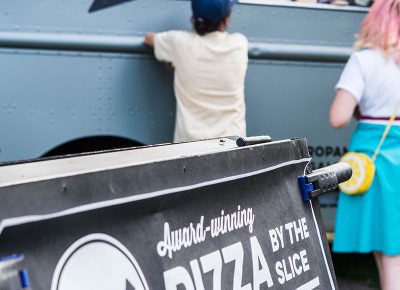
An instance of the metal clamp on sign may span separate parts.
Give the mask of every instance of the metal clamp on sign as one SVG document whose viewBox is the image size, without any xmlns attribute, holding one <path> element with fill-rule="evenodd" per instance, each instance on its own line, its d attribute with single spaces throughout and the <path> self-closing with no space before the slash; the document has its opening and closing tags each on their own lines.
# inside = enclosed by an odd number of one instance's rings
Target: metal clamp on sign
<svg viewBox="0 0 400 290">
<path fill-rule="evenodd" d="M 311 173 L 304 176 L 301 176 L 298 178 L 302 195 L 304 201 L 307 201 L 322 194 L 333 191 L 337 189 L 338 184 L 346 181 L 350 179 L 352 175 L 352 169 L 347 163 L 341 162 L 326 167 L 315 170 Z"/>
<path fill-rule="evenodd" d="M 261 135 L 263 136 L 259 136 L 245 137 L 246 138 L 241 137 L 236 140 L 236 143 L 238 147 L 241 147 L 250 145 L 254 145 L 264 143 L 271 142 L 271 137 L 267 135 Z"/>
</svg>

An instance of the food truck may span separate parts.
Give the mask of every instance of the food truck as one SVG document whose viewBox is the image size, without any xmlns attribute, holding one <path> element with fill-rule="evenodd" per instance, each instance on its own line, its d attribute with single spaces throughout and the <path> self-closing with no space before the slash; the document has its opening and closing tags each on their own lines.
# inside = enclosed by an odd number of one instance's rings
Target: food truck
<svg viewBox="0 0 400 290">
<path fill-rule="evenodd" d="M 175 103 L 172 83 L 173 72 L 154 60 L 153 52 L 144 45 L 143 37 L 146 32 L 179 29 L 191 30 L 190 1 L 174 0 L 103 1 L 97 0 L 69 1 L 62 0 L 56 1 L 2 0 L 0 6 L 0 160 L 4 162 L 91 151 L 171 142 L 175 117 Z M 249 63 L 245 86 L 248 136 L 269 135 L 274 140 L 303 137 L 307 139 L 313 167 L 320 168 L 336 162 L 346 150 L 352 126 L 342 130 L 332 129 L 328 123 L 328 111 L 340 73 L 352 50 L 352 43 L 368 8 L 357 6 L 340 6 L 317 3 L 304 3 L 288 1 L 242 0 L 235 7 L 229 30 L 243 33 L 249 40 Z M 336 194 L 321 199 L 327 227 L 332 231 Z"/>
</svg>

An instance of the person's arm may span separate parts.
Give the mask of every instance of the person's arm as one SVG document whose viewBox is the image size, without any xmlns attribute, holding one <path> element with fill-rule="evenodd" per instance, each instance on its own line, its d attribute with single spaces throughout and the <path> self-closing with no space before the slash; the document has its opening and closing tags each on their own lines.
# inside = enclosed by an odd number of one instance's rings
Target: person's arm
<svg viewBox="0 0 400 290">
<path fill-rule="evenodd" d="M 332 104 L 330 108 L 329 117 L 329 121 L 332 127 L 337 128 L 341 128 L 347 125 L 350 121 L 354 113 L 357 103 L 356 98 L 352 94 L 347 91 L 343 89 L 338 89 L 336 95 Z"/>
<path fill-rule="evenodd" d="M 144 40 L 145 44 L 150 47 L 154 48 L 154 53 L 157 60 L 162 62 L 174 64 L 177 52 L 176 44 L 176 40 L 178 33 L 175 31 L 167 31 L 165 32 L 160 32 L 156 33 L 154 32 L 150 32 L 146 34 Z M 167 65 L 170 67 L 172 65 Z"/>
<path fill-rule="evenodd" d="M 145 44 L 151 47 L 154 47 L 154 42 L 155 34 L 154 32 L 150 32 L 146 34 L 144 42 L 145 42 Z"/>
<path fill-rule="evenodd" d="M 152 32 L 150 32 L 146 34 L 144 41 L 147 46 L 154 48 L 155 37 L 156 33 Z M 174 67 L 172 63 L 173 62 L 164 62 L 166 66 L 167 69 L 173 69 Z"/>
</svg>

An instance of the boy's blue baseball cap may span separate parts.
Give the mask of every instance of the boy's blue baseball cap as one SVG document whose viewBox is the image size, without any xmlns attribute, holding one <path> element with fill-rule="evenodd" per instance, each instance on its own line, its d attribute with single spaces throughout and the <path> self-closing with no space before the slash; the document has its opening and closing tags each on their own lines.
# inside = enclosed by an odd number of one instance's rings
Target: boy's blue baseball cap
<svg viewBox="0 0 400 290">
<path fill-rule="evenodd" d="M 230 12 L 231 8 L 238 0 L 191 0 L 192 6 L 193 17 L 200 17 L 208 20 L 214 23 L 218 23 L 228 16 Z"/>
</svg>

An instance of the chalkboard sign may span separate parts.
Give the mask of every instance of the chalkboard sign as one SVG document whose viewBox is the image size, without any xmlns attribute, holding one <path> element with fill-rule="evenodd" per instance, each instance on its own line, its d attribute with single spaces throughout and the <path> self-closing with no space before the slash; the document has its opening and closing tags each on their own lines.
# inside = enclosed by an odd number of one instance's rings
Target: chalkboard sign
<svg viewBox="0 0 400 290">
<path fill-rule="evenodd" d="M 31 289 L 73 290 L 182 289 L 240 289 L 244 290 L 267 289 L 338 289 L 317 200 L 303 201 L 297 178 L 305 173 L 305 169 L 310 160 L 305 139 L 287 140 L 237 148 L 232 139 L 220 139 L 100 153 L 0 166 L 0 258 L 14 254 L 23 255 L 24 259 L 8 273 L 25 269 Z"/>
</svg>

